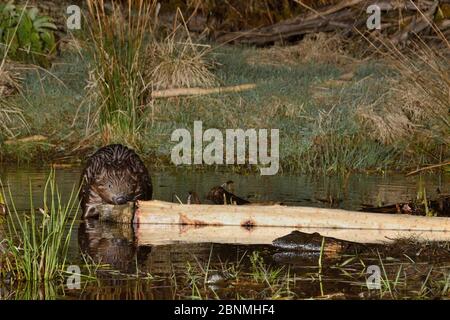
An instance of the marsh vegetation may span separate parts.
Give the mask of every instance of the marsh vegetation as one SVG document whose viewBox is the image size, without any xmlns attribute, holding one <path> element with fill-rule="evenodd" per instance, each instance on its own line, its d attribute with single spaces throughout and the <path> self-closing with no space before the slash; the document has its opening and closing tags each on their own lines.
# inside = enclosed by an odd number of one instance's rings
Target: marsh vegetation
<svg viewBox="0 0 450 320">
<path fill-rule="evenodd" d="M 168 27 L 155 2 L 130 1 L 131 5 L 123 8 L 117 3 L 104 9 L 99 1 L 89 1 L 86 8 L 84 32 L 69 33 L 60 39 L 60 55 L 51 58 L 52 66 L 47 69 L 32 67 L 16 68 L 6 54 L 1 63 L 3 96 L 1 106 L 2 161 L 34 162 L 38 161 L 70 163 L 77 162 L 98 146 L 113 142 L 125 143 L 134 147 L 155 165 L 170 166 L 171 132 L 178 128 L 192 128 L 194 120 L 202 119 L 205 126 L 216 128 L 279 128 L 281 133 L 280 159 L 283 172 L 309 173 L 314 172 L 333 173 L 354 171 L 377 172 L 414 169 L 424 165 L 445 162 L 448 158 L 448 85 L 449 81 L 448 58 L 450 46 L 444 35 L 436 31 L 442 45 L 436 46 L 420 38 L 411 38 L 411 45 L 400 51 L 390 42 L 362 38 L 358 40 L 359 50 L 352 46 L 354 42 L 337 33 L 322 33 L 307 35 L 295 45 L 260 48 L 215 44 L 200 34 L 189 31 L 189 17 L 180 9 L 174 11 L 172 27 Z M 151 98 L 154 90 L 232 85 L 255 83 L 256 89 L 245 92 L 159 99 Z M 233 170 L 249 171 L 247 166 L 233 166 Z"/>
<path fill-rule="evenodd" d="M 401 239 L 387 245 L 371 244 L 350 247 L 339 251 L 315 249 L 307 251 L 296 248 L 284 249 L 279 246 L 200 243 L 173 243 L 168 238 L 165 244 L 142 243 L 136 236 L 136 230 L 130 225 L 113 225 L 96 221 L 80 221 L 77 207 L 71 200 L 70 195 L 80 174 L 79 168 L 60 169 L 49 178 L 47 168 L 20 169 L 10 167 L 1 173 L 3 180 L 13 196 L 15 207 L 7 193 L 5 199 L 10 205 L 10 212 L 0 223 L 2 262 L 0 286 L 1 299 L 250 299 L 413 299 L 449 298 L 449 242 L 429 242 L 416 239 Z M 231 178 L 236 181 L 236 187 L 250 198 L 264 200 L 277 199 L 289 204 L 339 207 L 354 210 L 360 208 L 362 203 L 389 203 L 394 199 L 409 199 L 414 197 L 418 187 L 426 188 L 432 197 L 434 187 L 448 185 L 448 178 L 430 176 L 422 182 L 417 177 L 388 176 L 384 177 L 356 175 L 343 184 L 341 179 L 336 177 L 321 178 L 285 176 L 272 177 L 260 180 L 254 175 L 245 176 L 234 174 Z M 183 199 L 187 187 L 195 187 L 204 201 L 208 185 L 220 178 L 230 177 L 228 173 L 160 172 L 154 174 L 155 198 L 171 202 L 174 193 Z M 371 290 L 367 286 L 370 265 L 377 265 L 381 270 L 380 287 Z M 79 287 L 70 287 L 68 281 L 73 274 L 68 266 L 78 266 L 80 274 Z M 330 195 L 337 200 L 333 205 L 323 201 Z M 29 210 L 31 203 L 42 210 Z M 347 192 L 342 190 L 342 185 L 346 185 Z M 325 239 L 324 248 L 329 240 Z"/>
<path fill-rule="evenodd" d="M 450 5 L 441 2 L 428 17 L 428 25 L 399 45 L 389 37 L 409 28 L 413 10 L 419 22 L 425 16 L 404 1 L 407 13 L 400 19 L 389 10 L 389 33 L 347 32 L 326 29 L 286 38 L 259 46 L 240 44 L 234 39 L 225 43 L 217 42 L 229 33 L 268 27 L 325 8 L 333 8 L 339 1 L 249 1 L 228 1 L 226 6 L 215 1 L 166 1 L 162 7 L 155 1 L 133 0 L 117 1 L 79 0 L 83 13 L 82 30 L 66 30 L 66 2 L 30 1 L 25 8 L 20 0 L 0 4 L 0 177 L 3 184 L 1 202 L 8 204 L 9 215 L 0 217 L 0 299 L 120 299 L 225 299 L 359 299 L 417 299 L 448 298 L 450 285 L 448 243 L 419 242 L 415 239 L 402 239 L 388 246 L 367 245 L 365 250 L 328 255 L 323 252 L 287 252 L 269 245 L 169 244 L 157 246 L 138 246 L 132 228 L 79 222 L 76 195 L 80 161 L 99 147 L 109 143 L 123 143 L 135 149 L 156 175 L 155 199 L 172 201 L 176 196 L 184 200 L 187 190 L 207 194 L 205 188 L 234 178 L 244 197 L 252 200 L 281 201 L 288 204 L 354 209 L 416 201 L 424 208 L 422 213 L 432 216 L 438 213 L 428 206 L 429 200 L 449 192 L 450 55 L 449 32 Z M 244 165 L 174 168 L 170 160 L 172 131 L 181 128 L 192 129 L 196 120 L 202 120 L 204 128 L 274 128 L 280 130 L 280 175 L 265 178 L 254 174 L 259 168 Z M 250 91 L 156 98 L 151 94 L 163 90 L 224 87 L 245 84 L 256 84 Z M 81 267 L 81 288 L 67 289 L 67 267 L 73 264 Z M 382 268 L 380 289 L 368 290 L 366 281 L 370 264 Z M 407 178 L 403 173 L 426 167 Z M 48 176 L 48 164 L 59 169 Z"/>
</svg>

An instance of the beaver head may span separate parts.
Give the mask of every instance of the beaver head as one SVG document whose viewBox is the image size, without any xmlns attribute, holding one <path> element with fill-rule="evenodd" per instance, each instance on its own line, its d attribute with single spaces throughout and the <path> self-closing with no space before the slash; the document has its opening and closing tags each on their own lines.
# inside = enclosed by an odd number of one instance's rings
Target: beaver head
<svg viewBox="0 0 450 320">
<path fill-rule="evenodd" d="M 94 217 L 98 216 L 97 206 L 101 204 L 124 204 L 129 201 L 144 200 L 151 200 L 152 194 L 152 190 L 151 179 L 145 166 L 137 154 L 132 150 L 122 145 L 117 144 L 107 146 L 100 149 L 89 158 L 81 178 L 80 199 L 83 214 L 83 218 Z"/>
<path fill-rule="evenodd" d="M 96 175 L 93 181 L 92 188 L 102 199 L 106 203 L 119 205 L 127 203 L 129 201 L 133 201 L 138 195 L 139 184 L 138 177 L 134 175 L 128 168 L 109 168 L 105 165 L 97 176 Z"/>
</svg>

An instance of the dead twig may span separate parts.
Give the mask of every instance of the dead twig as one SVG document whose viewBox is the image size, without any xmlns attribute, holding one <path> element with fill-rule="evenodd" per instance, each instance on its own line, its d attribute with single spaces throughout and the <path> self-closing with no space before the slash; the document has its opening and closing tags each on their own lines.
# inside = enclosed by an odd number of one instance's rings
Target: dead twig
<svg viewBox="0 0 450 320">
<path fill-rule="evenodd" d="M 418 173 L 424 171 L 441 167 L 445 166 L 450 165 L 450 161 L 449 161 L 441 163 L 424 167 L 421 168 L 410 172 L 406 174 L 406 176 L 410 176 Z"/>
</svg>

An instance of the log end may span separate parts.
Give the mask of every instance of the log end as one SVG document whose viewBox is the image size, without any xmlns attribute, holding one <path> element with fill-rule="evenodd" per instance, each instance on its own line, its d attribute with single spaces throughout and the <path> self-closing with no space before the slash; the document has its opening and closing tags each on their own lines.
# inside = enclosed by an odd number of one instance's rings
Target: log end
<svg viewBox="0 0 450 320">
<path fill-rule="evenodd" d="M 135 206 L 133 202 L 128 202 L 127 204 L 121 205 L 116 205 L 106 204 L 98 206 L 98 211 L 100 212 L 99 217 L 99 221 L 105 221 L 117 223 L 130 224 L 132 223 L 134 216 L 134 212 Z"/>
</svg>

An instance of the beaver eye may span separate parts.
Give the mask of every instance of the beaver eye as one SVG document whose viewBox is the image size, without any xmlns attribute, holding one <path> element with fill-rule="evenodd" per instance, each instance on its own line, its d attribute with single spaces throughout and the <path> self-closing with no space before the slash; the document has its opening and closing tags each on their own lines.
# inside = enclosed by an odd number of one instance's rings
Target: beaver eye
<svg viewBox="0 0 450 320">
<path fill-rule="evenodd" d="M 112 184 L 110 182 L 108 185 L 109 190 L 110 189 L 112 188 Z"/>
</svg>

